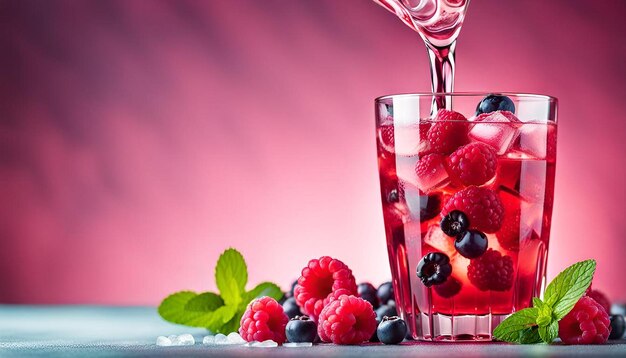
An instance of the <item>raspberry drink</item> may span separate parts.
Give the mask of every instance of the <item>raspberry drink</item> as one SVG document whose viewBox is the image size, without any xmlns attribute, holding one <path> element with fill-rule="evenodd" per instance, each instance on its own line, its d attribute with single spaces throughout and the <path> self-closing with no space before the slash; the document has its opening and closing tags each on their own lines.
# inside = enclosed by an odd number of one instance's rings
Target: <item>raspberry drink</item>
<svg viewBox="0 0 626 358">
<path fill-rule="evenodd" d="M 512 312 L 531 306 L 533 297 L 541 295 L 545 284 L 546 264 L 552 210 L 556 152 L 556 99 L 546 96 L 518 94 L 447 94 L 451 110 L 441 109 L 431 115 L 433 101 L 442 94 L 426 94 L 387 96 L 376 99 L 377 141 L 381 193 L 388 249 L 398 310 L 407 323 L 414 338 L 433 340 L 490 340 L 493 329 Z"/>
</svg>

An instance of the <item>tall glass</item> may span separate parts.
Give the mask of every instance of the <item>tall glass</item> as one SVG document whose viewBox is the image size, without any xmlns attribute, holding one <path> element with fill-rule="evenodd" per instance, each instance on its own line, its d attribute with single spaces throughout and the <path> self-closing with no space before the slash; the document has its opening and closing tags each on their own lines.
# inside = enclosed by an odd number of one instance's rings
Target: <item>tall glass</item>
<svg viewBox="0 0 626 358">
<path fill-rule="evenodd" d="M 540 296 L 545 288 L 546 268 L 554 190 L 557 127 L 556 122 L 557 99 L 541 95 L 502 93 L 514 104 L 514 112 L 499 111 L 477 115 L 477 105 L 488 93 L 429 94 L 385 95 L 375 100 L 379 173 L 387 244 L 398 311 L 409 327 L 414 339 L 441 341 L 491 340 L 493 329 L 512 312 L 531 306 L 533 296 Z M 442 228 L 442 218 L 454 210 L 465 213 L 466 222 L 449 215 L 447 223 L 455 223 Z M 445 103 L 448 109 L 462 114 L 467 119 L 435 108 L 438 103 Z M 487 249 L 480 247 L 485 238 Z M 450 228 L 461 232 L 456 234 Z"/>
</svg>

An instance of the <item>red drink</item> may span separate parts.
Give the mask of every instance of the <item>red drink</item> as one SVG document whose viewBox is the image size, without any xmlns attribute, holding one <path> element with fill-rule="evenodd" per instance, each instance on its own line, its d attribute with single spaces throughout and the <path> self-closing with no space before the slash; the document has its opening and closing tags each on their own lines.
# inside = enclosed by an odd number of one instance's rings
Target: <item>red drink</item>
<svg viewBox="0 0 626 358">
<path fill-rule="evenodd" d="M 513 312 L 531 306 L 533 296 L 540 296 L 543 291 L 553 199 L 556 151 L 556 100 L 550 97 L 531 95 L 508 95 L 515 107 L 517 115 L 499 111 L 474 117 L 474 108 L 486 94 L 446 94 L 453 110 L 468 115 L 469 121 L 451 121 L 461 135 L 455 145 L 452 140 L 438 142 L 436 125 L 442 126 L 443 119 L 429 113 L 436 96 L 425 94 L 380 97 L 377 101 L 377 141 L 382 201 L 388 249 L 398 310 L 409 326 L 414 338 L 438 340 L 490 340 L 492 331 L 500 321 Z M 488 241 L 487 251 L 474 258 L 466 258 L 455 245 L 461 239 L 445 234 L 440 221 L 451 208 L 463 208 L 470 217 L 470 229 L 476 224 Z M 452 272 L 443 283 L 427 286 L 417 276 L 418 267 L 426 255 L 433 252 L 445 255 L 449 260 Z M 488 156 L 494 160 L 481 162 L 482 156 L 473 162 L 465 160 L 477 153 L 467 148 L 488 146 Z M 491 198 L 491 207 L 484 211 L 474 211 L 472 201 L 486 201 L 481 195 Z M 451 162 L 452 158 L 461 154 L 466 162 Z M 465 197 L 475 192 L 479 196 Z M 478 171 L 470 165 L 478 165 Z"/>
</svg>

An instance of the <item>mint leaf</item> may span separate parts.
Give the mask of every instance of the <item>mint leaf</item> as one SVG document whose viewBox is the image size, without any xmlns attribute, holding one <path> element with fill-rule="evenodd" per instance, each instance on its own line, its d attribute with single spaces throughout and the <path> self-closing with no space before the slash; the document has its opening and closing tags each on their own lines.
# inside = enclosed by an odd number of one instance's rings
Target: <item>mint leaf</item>
<svg viewBox="0 0 626 358">
<path fill-rule="evenodd" d="M 190 300 L 198 295 L 194 292 L 190 291 L 180 291 L 165 298 L 158 307 L 158 312 L 161 317 L 168 321 L 173 323 L 184 324 L 195 314 L 191 314 L 185 310 L 185 306 L 189 300 Z"/>
<path fill-rule="evenodd" d="M 268 282 L 261 283 L 251 290 L 245 293 L 242 303 L 246 305 L 254 299 L 260 297 L 264 296 L 268 296 L 273 298 L 278 301 L 283 297 L 283 293 L 279 286 L 273 283 Z"/>
<path fill-rule="evenodd" d="M 539 326 L 538 330 L 539 334 L 539 335 L 543 341 L 544 342 L 549 344 L 553 342 L 558 336 L 559 325 L 557 320 L 553 320 L 549 325 L 545 326 Z"/>
<path fill-rule="evenodd" d="M 548 286 L 546 290 L 544 302 L 552 308 L 554 319 L 559 320 L 569 313 L 575 304 L 588 288 L 592 281 L 596 266 L 595 260 L 587 260 L 577 263 L 569 267 L 560 273 Z"/>
<path fill-rule="evenodd" d="M 532 297 L 533 307 L 540 308 L 544 305 L 543 301 L 537 297 Z"/>
<path fill-rule="evenodd" d="M 226 305 L 238 305 L 241 301 L 241 296 L 245 291 L 245 286 L 248 280 L 247 267 L 242 255 L 237 250 L 230 248 L 223 253 L 218 260 L 215 270 L 215 276 L 216 284 L 220 292 L 220 294 Z"/>
<path fill-rule="evenodd" d="M 523 344 L 533 344 L 542 342 L 542 340 L 539 334 L 538 326 L 535 326 L 521 330 L 519 334 L 519 339 L 518 343 Z"/>
<path fill-rule="evenodd" d="M 185 305 L 184 309 L 188 311 L 193 311 L 208 312 L 213 311 L 224 305 L 224 302 L 220 296 L 214 293 L 210 292 L 206 292 L 199 294 L 189 300 Z"/>
<path fill-rule="evenodd" d="M 170 322 L 195 327 L 204 327 L 215 333 L 222 333 L 227 334 L 238 330 L 240 322 L 249 302 L 259 296 L 270 296 L 277 300 L 281 299 L 283 295 L 281 290 L 276 284 L 269 282 L 264 282 L 249 291 L 244 290 L 248 280 L 247 266 L 242 256 L 237 250 L 230 248 L 220 255 L 215 268 L 215 280 L 221 295 L 211 292 L 205 292 L 200 294 L 190 291 L 180 291 L 165 298 L 158 307 L 158 312 L 162 318 Z"/>
<path fill-rule="evenodd" d="M 493 332 L 494 338 L 503 341 L 508 342 L 521 343 L 521 336 L 520 332 L 535 325 L 539 312 L 537 308 L 527 308 L 514 313 L 498 325 Z"/>
<path fill-rule="evenodd" d="M 191 291 L 182 291 L 171 295 L 162 301 L 158 309 L 159 315 L 164 319 L 170 322 L 187 326 L 208 328 L 214 330 L 220 327 L 226 322 L 230 320 L 235 314 L 238 308 L 230 306 L 222 306 L 212 311 L 192 311 L 185 308 L 188 303 L 198 295 Z"/>
<path fill-rule="evenodd" d="M 243 314 L 243 312 L 240 313 L 242 314 L 236 314 L 232 319 L 225 323 L 220 327 L 218 331 L 215 331 L 215 333 L 219 333 L 226 334 L 226 335 L 232 332 L 237 332 L 240 326 L 240 321 Z"/>
<path fill-rule="evenodd" d="M 538 316 L 536 320 L 536 322 L 539 327 L 543 327 L 547 326 L 553 321 L 552 310 L 550 306 L 542 303 L 538 309 Z"/>
</svg>

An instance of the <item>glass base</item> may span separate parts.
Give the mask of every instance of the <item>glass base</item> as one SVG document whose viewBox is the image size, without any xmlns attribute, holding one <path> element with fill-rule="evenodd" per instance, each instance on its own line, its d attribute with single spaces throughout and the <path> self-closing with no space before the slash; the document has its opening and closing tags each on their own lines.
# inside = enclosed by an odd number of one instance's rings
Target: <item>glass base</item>
<svg viewBox="0 0 626 358">
<path fill-rule="evenodd" d="M 416 328 L 412 333 L 413 339 L 428 341 L 457 342 L 470 342 L 475 341 L 480 342 L 491 341 L 493 329 L 510 315 L 504 314 L 470 315 L 457 315 L 453 316 L 441 314 L 433 314 L 430 317 L 426 314 L 421 314 L 417 317 Z"/>
</svg>

